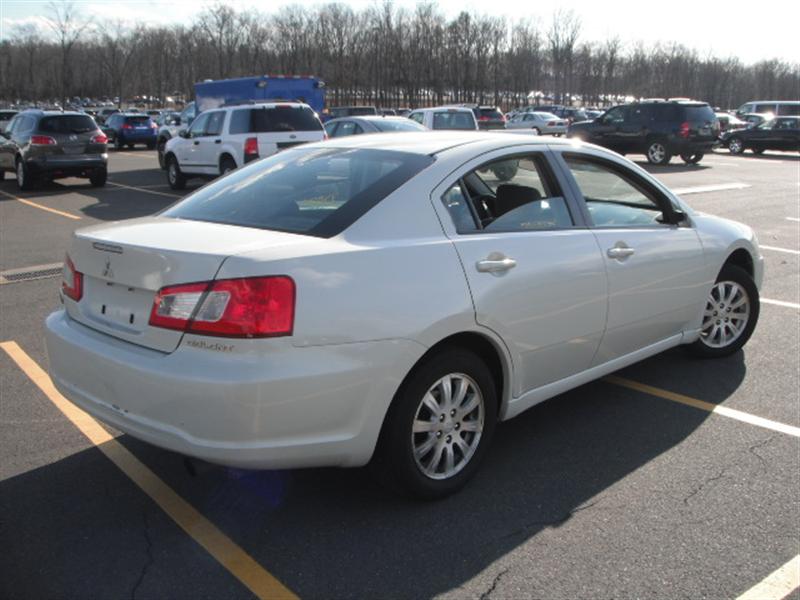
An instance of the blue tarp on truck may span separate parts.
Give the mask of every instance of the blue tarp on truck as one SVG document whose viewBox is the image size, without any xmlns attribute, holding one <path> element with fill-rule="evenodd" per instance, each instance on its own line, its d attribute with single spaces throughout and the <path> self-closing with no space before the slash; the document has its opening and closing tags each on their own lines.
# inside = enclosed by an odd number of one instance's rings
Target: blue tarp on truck
<svg viewBox="0 0 800 600">
<path fill-rule="evenodd" d="M 294 100 L 304 102 L 320 115 L 324 107 L 325 97 L 325 83 L 317 77 L 305 76 L 266 76 L 260 76 L 220 80 L 212 80 L 195 83 L 195 99 L 198 113 L 238 101 L 257 101 Z"/>
</svg>

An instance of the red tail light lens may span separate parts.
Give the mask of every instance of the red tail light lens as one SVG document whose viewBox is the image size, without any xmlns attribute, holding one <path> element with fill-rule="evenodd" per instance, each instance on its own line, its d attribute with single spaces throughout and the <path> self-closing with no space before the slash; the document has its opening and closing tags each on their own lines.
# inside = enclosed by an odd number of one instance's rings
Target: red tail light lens
<svg viewBox="0 0 800 600">
<path fill-rule="evenodd" d="M 258 143 L 258 139 L 254 137 L 246 139 L 244 147 L 244 153 L 246 158 L 257 158 L 259 155 Z"/>
<path fill-rule="evenodd" d="M 295 298 L 295 283 L 289 276 L 252 277 L 164 287 L 156 294 L 149 322 L 152 326 L 206 335 L 239 338 L 255 338 L 285 336 L 293 333 Z"/>
<path fill-rule="evenodd" d="M 75 267 L 69 256 L 66 254 L 62 272 L 62 291 L 64 295 L 77 302 L 81 300 L 82 296 L 82 283 L 83 275 L 75 269 Z"/>
<path fill-rule="evenodd" d="M 684 138 L 689 138 L 690 132 L 690 126 L 689 122 L 683 122 L 680 126 L 678 134 L 679 137 Z"/>
<path fill-rule="evenodd" d="M 129 130 L 134 129 L 134 126 L 130 124 L 123 124 L 122 127 L 122 129 Z"/>
<path fill-rule="evenodd" d="M 57 145 L 57 141 L 53 138 L 49 136 L 37 135 L 32 135 L 30 139 L 30 145 Z"/>
<path fill-rule="evenodd" d="M 105 144 L 109 141 L 106 135 L 102 133 L 99 133 L 92 137 L 90 141 L 91 143 L 100 144 Z"/>
</svg>

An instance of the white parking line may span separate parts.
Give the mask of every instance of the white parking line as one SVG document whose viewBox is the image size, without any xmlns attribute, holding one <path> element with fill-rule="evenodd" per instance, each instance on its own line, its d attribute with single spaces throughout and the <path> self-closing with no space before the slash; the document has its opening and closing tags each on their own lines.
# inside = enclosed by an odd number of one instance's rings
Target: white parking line
<svg viewBox="0 0 800 600">
<path fill-rule="evenodd" d="M 676 188 L 671 191 L 678 195 L 685 195 L 737 189 L 743 189 L 751 187 L 751 185 L 743 183 L 729 183 L 725 184 L 718 184 L 681 188 Z"/>
<path fill-rule="evenodd" d="M 790 217 L 786 217 L 786 221 L 787 220 L 795 222 L 800 222 L 800 218 Z"/>
<path fill-rule="evenodd" d="M 787 597 L 800 586 L 800 555 L 797 555 L 784 565 L 769 575 L 763 580 L 736 598 L 736 600 L 780 600 Z"/>
<path fill-rule="evenodd" d="M 764 298 L 760 298 L 760 303 L 764 304 L 768 304 L 785 307 L 789 308 L 800 309 L 800 304 L 796 303 L 789 302 Z"/>
<path fill-rule="evenodd" d="M 112 182 L 107 180 L 108 185 L 134 190 L 156 195 L 175 198 L 182 198 L 183 196 L 175 194 L 157 191 L 134 186 L 130 186 Z"/>
<path fill-rule="evenodd" d="M 787 253 L 796 255 L 800 255 L 800 251 L 796 250 L 782 248 L 762 245 L 760 245 L 760 248 L 765 250 L 772 251 Z"/>
</svg>

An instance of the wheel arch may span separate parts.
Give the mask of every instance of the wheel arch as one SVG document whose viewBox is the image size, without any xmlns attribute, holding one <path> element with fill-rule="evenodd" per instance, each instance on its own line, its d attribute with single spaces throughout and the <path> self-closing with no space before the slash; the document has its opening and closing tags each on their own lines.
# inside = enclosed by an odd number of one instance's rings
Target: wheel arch
<svg viewBox="0 0 800 600">
<path fill-rule="evenodd" d="M 755 277 L 755 272 L 753 256 L 751 254 L 747 249 L 740 247 L 733 251 L 726 259 L 721 268 L 723 268 L 728 265 L 733 265 L 743 269 L 753 278 Z"/>
<path fill-rule="evenodd" d="M 235 158 L 230 150 L 226 149 L 220 155 L 218 159 L 218 167 L 221 173 L 222 171 L 222 165 L 226 158 L 232 161 L 236 168 L 238 168 L 237 162 Z"/>
</svg>

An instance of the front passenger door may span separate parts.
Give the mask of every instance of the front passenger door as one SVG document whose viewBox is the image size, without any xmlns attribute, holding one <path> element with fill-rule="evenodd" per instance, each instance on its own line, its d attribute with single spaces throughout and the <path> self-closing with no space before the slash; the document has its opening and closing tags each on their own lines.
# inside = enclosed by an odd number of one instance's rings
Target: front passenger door
<svg viewBox="0 0 800 600">
<path fill-rule="evenodd" d="M 208 121 L 209 113 L 201 113 L 192 123 L 187 132 L 187 138 L 182 140 L 176 149 L 181 169 L 196 173 L 203 172 L 202 162 L 200 152 L 200 140 L 205 134 L 205 128 Z"/>
<path fill-rule="evenodd" d="M 624 151 L 624 137 L 620 131 L 626 120 L 628 113 L 628 107 L 624 106 L 618 106 L 609 110 L 602 116 L 598 125 L 593 130 L 593 139 L 590 141 L 611 149 Z"/>
<path fill-rule="evenodd" d="M 677 215 L 669 199 L 628 167 L 610 160 L 585 153 L 564 152 L 562 156 L 583 199 L 583 206 L 599 245 L 608 277 L 609 309 L 605 335 L 593 365 L 601 364 L 680 334 L 698 319 L 711 283 L 705 274 L 703 249 L 697 233 L 686 219 L 676 225 Z"/>
</svg>

